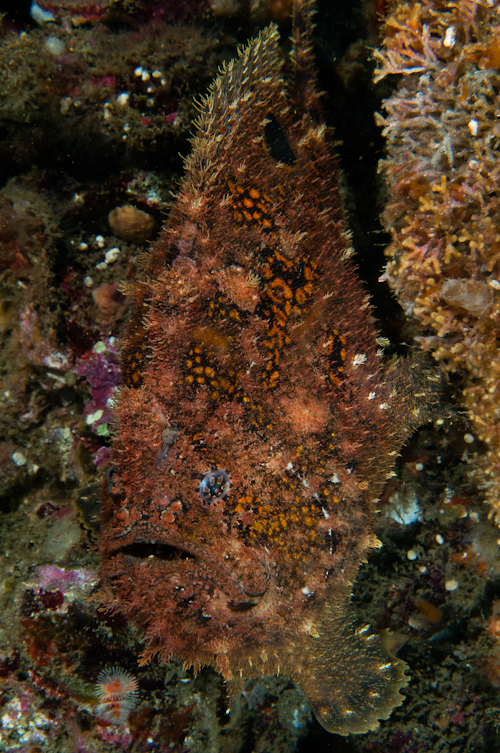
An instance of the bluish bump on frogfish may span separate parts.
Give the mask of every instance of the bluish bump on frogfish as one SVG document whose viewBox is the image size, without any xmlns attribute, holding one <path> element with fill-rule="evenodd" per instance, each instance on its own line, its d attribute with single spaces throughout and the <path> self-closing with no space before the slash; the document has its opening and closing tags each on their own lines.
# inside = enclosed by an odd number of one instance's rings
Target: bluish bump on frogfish
<svg viewBox="0 0 500 753">
<path fill-rule="evenodd" d="M 202 502 L 206 504 L 226 499 L 229 493 L 231 484 L 229 473 L 226 471 L 218 468 L 214 465 L 211 470 L 204 474 L 200 482 L 198 491 Z"/>
</svg>

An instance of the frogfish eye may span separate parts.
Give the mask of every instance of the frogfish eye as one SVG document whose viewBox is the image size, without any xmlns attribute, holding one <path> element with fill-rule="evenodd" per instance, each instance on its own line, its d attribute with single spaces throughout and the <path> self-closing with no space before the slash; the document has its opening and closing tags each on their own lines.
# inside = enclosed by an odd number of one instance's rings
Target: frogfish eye
<svg viewBox="0 0 500 753">
<path fill-rule="evenodd" d="M 201 499 L 205 504 L 209 504 L 214 501 L 223 500 L 228 496 L 231 484 L 230 477 L 227 471 L 217 468 L 217 466 L 212 466 L 211 470 L 203 475 L 199 484 L 199 494 Z"/>
</svg>

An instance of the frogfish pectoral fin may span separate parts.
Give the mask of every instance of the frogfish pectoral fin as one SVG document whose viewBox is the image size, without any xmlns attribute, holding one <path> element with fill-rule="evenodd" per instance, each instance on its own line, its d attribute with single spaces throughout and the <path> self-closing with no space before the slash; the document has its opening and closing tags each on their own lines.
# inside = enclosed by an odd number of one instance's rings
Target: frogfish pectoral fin
<svg viewBox="0 0 500 753">
<path fill-rule="evenodd" d="M 308 635 L 305 661 L 301 662 L 302 671 L 294 678 L 311 703 L 317 719 L 328 732 L 344 735 L 364 733 L 377 728 L 380 719 L 387 719 L 394 708 L 402 704 L 405 698 L 398 692 L 408 684 L 409 679 L 405 674 L 406 664 L 392 655 L 384 645 L 382 637 L 371 631 L 369 626 L 358 627 L 339 605 L 334 603 L 327 606 L 319 623 Z"/>
</svg>

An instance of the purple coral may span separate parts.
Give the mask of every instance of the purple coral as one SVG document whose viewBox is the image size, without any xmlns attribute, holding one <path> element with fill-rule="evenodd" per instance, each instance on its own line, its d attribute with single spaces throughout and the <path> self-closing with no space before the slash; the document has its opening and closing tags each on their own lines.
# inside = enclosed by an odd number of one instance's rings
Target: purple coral
<svg viewBox="0 0 500 753">
<path fill-rule="evenodd" d="M 93 432 L 100 436 L 108 436 L 108 423 L 112 417 L 112 413 L 109 402 L 116 388 L 121 382 L 121 378 L 118 355 L 119 351 L 114 338 L 110 337 L 98 342 L 93 347 L 91 352 L 78 359 L 74 369 L 75 373 L 85 377 L 90 387 L 91 400 L 85 407 L 83 414 L 87 423 L 91 428 Z"/>
</svg>

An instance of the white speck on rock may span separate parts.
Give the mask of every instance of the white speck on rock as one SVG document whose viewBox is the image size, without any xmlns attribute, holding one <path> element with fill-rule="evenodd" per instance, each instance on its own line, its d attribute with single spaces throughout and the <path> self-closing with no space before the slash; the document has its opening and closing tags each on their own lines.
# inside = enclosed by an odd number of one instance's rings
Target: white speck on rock
<svg viewBox="0 0 500 753">
<path fill-rule="evenodd" d="M 446 30 L 445 35 L 443 41 L 443 46 L 448 48 L 452 48 L 456 42 L 456 27 L 450 25 Z"/>
</svg>

